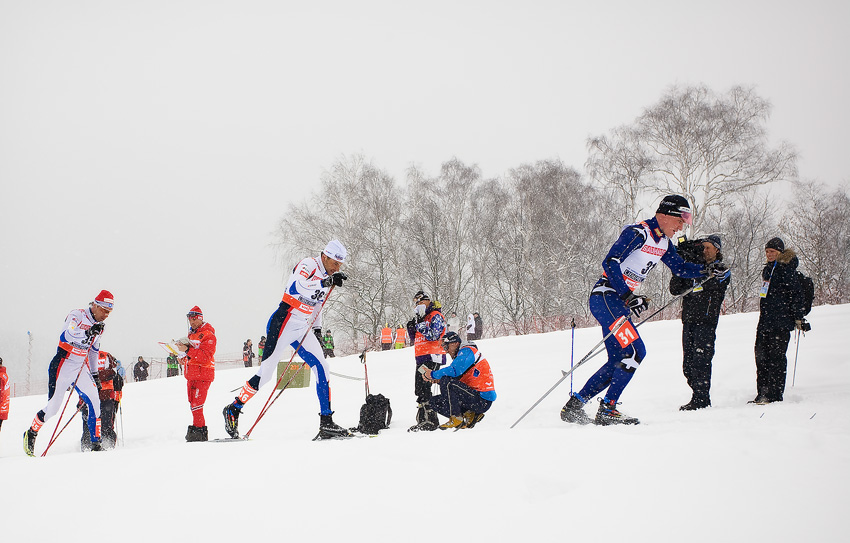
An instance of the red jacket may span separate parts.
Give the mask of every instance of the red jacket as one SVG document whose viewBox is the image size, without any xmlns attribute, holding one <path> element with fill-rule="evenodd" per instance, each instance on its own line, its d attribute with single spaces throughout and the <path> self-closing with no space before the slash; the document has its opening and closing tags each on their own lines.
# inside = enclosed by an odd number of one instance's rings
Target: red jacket
<svg viewBox="0 0 850 543">
<path fill-rule="evenodd" d="M 213 381 L 215 374 L 215 363 L 214 356 L 216 349 L 217 340 L 215 336 L 215 330 L 210 324 L 205 322 L 197 331 L 192 331 L 188 337 L 192 342 L 189 348 L 186 352 L 184 377 L 188 380 Z"/>
<path fill-rule="evenodd" d="M 7 375 L 5 366 L 0 366 L 0 420 L 6 420 L 8 417 L 10 402 L 10 386 L 8 382 L 9 380 Z"/>
</svg>

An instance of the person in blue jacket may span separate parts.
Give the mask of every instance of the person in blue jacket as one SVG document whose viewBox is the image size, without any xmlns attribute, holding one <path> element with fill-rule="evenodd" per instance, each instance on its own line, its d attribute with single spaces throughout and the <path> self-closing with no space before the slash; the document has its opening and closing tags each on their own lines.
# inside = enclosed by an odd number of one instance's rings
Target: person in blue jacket
<svg viewBox="0 0 850 543">
<path fill-rule="evenodd" d="M 474 342 L 462 343 L 460 336 L 455 332 L 447 332 L 443 339 L 444 348 L 453 361 L 449 366 L 433 371 L 424 367 L 423 377 L 426 381 L 439 383 L 440 393 L 429 400 L 429 407 L 438 413 L 449 418 L 448 422 L 440 426 L 441 429 L 458 428 L 471 428 L 484 417 L 484 413 L 489 409 L 496 398 L 493 376 L 489 363 L 480 353 Z"/>
<path fill-rule="evenodd" d="M 614 333 L 610 333 L 613 326 L 621 317 L 629 317 L 631 312 L 637 316 L 649 306 L 649 298 L 634 292 L 643 282 L 652 269 L 660 262 L 664 263 L 674 275 L 686 278 L 704 277 L 713 272 L 704 265 L 685 262 L 669 240 L 687 224 L 692 224 L 691 208 L 686 198 L 678 195 L 669 195 L 662 199 L 654 217 L 625 227 L 603 261 L 603 274 L 594 287 L 589 298 L 589 309 L 601 326 L 609 359 L 587 382 L 578 393 L 573 393 L 561 412 L 561 418 L 566 422 L 585 424 L 592 422 L 600 425 L 619 424 L 638 424 L 638 419 L 624 415 L 616 407 L 620 396 L 646 355 L 646 348 L 630 318 Z M 602 391 L 606 391 L 594 420 L 590 419 L 583 411 L 583 406 Z"/>
</svg>

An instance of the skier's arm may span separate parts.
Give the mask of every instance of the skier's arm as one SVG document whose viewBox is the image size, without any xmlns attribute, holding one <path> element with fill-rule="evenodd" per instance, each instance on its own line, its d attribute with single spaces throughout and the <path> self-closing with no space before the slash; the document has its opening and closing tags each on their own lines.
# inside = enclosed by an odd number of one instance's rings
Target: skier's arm
<svg viewBox="0 0 850 543">
<path fill-rule="evenodd" d="M 660 260 L 671 270 L 674 275 L 684 278 L 698 278 L 705 277 L 705 265 L 697 264 L 687 262 L 680 256 L 672 243 Z"/>
<path fill-rule="evenodd" d="M 623 260 L 630 254 L 641 247 L 645 241 L 643 231 L 632 227 L 624 229 L 617 241 L 612 246 L 604 260 L 602 266 L 609 283 L 616 291 L 618 295 L 623 296 L 628 294 L 632 291 L 625 282 L 620 265 Z"/>
</svg>

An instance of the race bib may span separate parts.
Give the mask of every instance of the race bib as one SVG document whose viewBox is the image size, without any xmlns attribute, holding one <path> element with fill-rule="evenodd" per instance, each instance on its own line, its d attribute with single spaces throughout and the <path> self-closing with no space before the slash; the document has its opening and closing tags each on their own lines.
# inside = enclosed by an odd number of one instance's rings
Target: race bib
<svg viewBox="0 0 850 543">
<path fill-rule="evenodd" d="M 626 347 L 637 339 L 638 335 L 632 323 L 627 319 L 622 319 L 622 324 L 620 320 L 619 320 L 612 324 L 609 329 L 614 331 L 614 335 L 623 349 Z"/>
<path fill-rule="evenodd" d="M 769 288 L 770 281 L 764 281 L 762 286 L 759 292 L 759 297 L 764 299 L 767 295 Z"/>
</svg>

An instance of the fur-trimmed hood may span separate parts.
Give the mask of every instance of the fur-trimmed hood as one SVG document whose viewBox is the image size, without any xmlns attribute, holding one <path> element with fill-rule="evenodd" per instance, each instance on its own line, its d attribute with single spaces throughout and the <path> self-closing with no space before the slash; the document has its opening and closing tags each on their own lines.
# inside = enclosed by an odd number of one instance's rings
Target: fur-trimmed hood
<svg viewBox="0 0 850 543">
<path fill-rule="evenodd" d="M 793 268 L 797 268 L 799 261 L 794 250 L 790 248 L 786 248 L 777 258 L 777 261 L 782 264 L 789 265 Z"/>
</svg>

